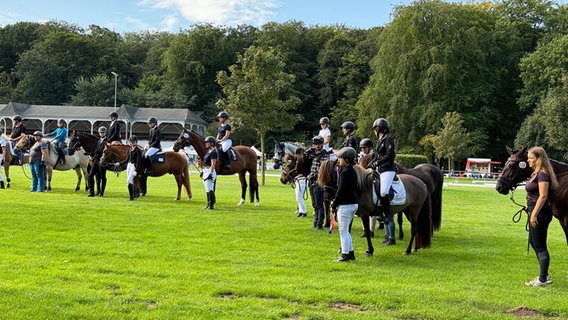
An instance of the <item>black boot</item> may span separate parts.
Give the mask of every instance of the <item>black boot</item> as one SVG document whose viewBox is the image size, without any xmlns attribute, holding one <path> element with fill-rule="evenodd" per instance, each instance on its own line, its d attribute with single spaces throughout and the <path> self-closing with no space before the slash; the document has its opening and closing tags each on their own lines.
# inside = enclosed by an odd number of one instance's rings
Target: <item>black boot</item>
<svg viewBox="0 0 568 320">
<path fill-rule="evenodd" d="M 0 181 L 0 189 L 5 189 L 5 186 L 4 181 Z"/>
<path fill-rule="evenodd" d="M 154 175 L 153 174 L 153 168 L 152 159 L 151 161 L 150 157 L 146 157 L 148 158 L 145 158 L 145 175 L 150 176 Z"/>
<path fill-rule="evenodd" d="M 210 192 L 208 192 L 206 193 L 207 197 L 207 205 L 202 209 L 206 210 L 210 209 L 211 201 L 210 196 Z"/>
<path fill-rule="evenodd" d="M 231 168 L 231 163 L 230 165 L 231 160 L 230 159 L 229 150 L 225 151 L 227 152 L 223 152 L 222 151 L 223 155 L 224 168 L 229 169 Z"/>
<path fill-rule="evenodd" d="M 100 190 L 99 196 L 102 197 L 104 196 L 104 192 L 106 188 L 106 179 L 103 179 L 101 182 L 101 186 L 99 190 Z"/>
<path fill-rule="evenodd" d="M 140 191 L 139 187 L 134 187 L 133 185 L 133 194 L 134 200 L 138 199 L 140 196 Z"/>
<path fill-rule="evenodd" d="M 60 147 L 57 148 L 58 152 L 58 161 L 56 161 L 60 164 L 65 164 L 66 160 L 65 162 L 65 157 L 63 149 Z"/>
<path fill-rule="evenodd" d="M 341 254 L 341 256 L 340 256 L 335 260 L 333 261 L 336 262 L 349 262 L 351 260 L 349 256 L 349 254 Z"/>
<path fill-rule="evenodd" d="M 348 256 L 350 260 L 355 260 L 355 258 L 354 251 L 349 251 Z"/>
<path fill-rule="evenodd" d="M 215 193 L 212 189 L 210 192 L 209 190 L 210 196 L 210 204 L 209 209 L 213 210 L 214 208 L 215 202 L 216 204 L 216 198 Z"/>
<path fill-rule="evenodd" d="M 133 184 L 128 184 L 129 197 L 129 201 L 133 201 L 134 199 L 134 188 Z"/>
<path fill-rule="evenodd" d="M 386 226 L 388 223 L 388 218 L 390 214 L 390 198 L 388 194 L 387 196 L 381 197 L 380 196 L 380 201 L 383 214 L 385 219 L 384 219 Z"/>
</svg>

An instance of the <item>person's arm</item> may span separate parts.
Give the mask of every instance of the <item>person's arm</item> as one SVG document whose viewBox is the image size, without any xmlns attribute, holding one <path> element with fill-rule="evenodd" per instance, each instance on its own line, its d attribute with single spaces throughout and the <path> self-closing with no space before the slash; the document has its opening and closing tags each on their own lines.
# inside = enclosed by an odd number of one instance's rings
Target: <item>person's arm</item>
<svg viewBox="0 0 568 320">
<path fill-rule="evenodd" d="M 229 125 L 228 124 L 225 131 L 225 135 L 220 139 L 221 142 L 226 140 L 230 138 L 231 132 L 231 126 Z"/>
<path fill-rule="evenodd" d="M 538 214 L 546 202 L 548 198 L 549 181 L 539 181 L 538 184 L 539 192 L 539 196 L 537 200 L 534 208 L 531 214 L 530 221 L 530 222 L 534 229 L 538 226 L 538 222 L 537 218 Z"/>
</svg>

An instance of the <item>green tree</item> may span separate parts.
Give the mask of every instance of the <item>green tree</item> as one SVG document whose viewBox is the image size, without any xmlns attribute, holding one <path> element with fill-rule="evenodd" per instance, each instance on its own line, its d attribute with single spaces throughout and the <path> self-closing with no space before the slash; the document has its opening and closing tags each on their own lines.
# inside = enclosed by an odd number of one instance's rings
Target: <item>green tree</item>
<svg viewBox="0 0 568 320">
<path fill-rule="evenodd" d="M 436 155 L 440 158 L 444 158 L 448 160 L 448 170 L 454 170 L 454 161 L 464 159 L 475 152 L 475 144 L 471 142 L 470 134 L 463 126 L 463 122 L 461 115 L 456 112 L 448 112 L 443 118 L 442 123 L 443 127 L 439 130 L 437 135 L 431 138 L 431 142 L 434 147 Z"/>
<path fill-rule="evenodd" d="M 253 128 L 259 136 L 261 144 L 261 150 L 264 160 L 265 150 L 265 141 L 266 133 L 271 131 L 290 130 L 300 118 L 291 112 L 300 102 L 298 98 L 291 94 L 294 76 L 284 72 L 285 65 L 281 56 L 272 48 L 267 49 L 251 46 L 243 54 L 238 56 L 237 63 L 229 67 L 229 73 L 222 71 L 218 73 L 217 80 L 227 98 L 220 101 L 219 107 L 231 113 L 233 118 L 240 119 L 243 125 Z M 263 159 L 262 174 L 262 184 L 265 184 L 265 168 Z"/>
<path fill-rule="evenodd" d="M 70 102 L 72 105 L 87 106 L 110 106 L 114 105 L 114 79 L 104 74 L 98 75 L 88 79 L 83 77 L 77 78 L 75 85 L 76 94 L 71 96 Z"/>
</svg>

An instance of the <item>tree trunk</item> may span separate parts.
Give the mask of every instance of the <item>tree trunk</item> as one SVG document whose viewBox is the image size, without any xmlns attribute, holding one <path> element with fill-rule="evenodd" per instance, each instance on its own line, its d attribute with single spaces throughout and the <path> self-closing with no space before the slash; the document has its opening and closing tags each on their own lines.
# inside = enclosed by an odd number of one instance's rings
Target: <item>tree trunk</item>
<svg viewBox="0 0 568 320">
<path fill-rule="evenodd" d="M 264 187 L 265 183 L 265 170 L 266 166 L 265 161 L 265 137 L 264 133 L 262 133 L 260 134 L 261 146 L 261 177 L 261 183 Z"/>
</svg>

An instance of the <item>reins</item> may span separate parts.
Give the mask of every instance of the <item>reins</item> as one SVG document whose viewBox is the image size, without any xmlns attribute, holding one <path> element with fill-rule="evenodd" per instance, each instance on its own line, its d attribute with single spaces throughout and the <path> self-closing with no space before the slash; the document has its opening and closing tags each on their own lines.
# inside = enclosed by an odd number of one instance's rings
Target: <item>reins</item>
<svg viewBox="0 0 568 320">
<path fill-rule="evenodd" d="M 515 223 L 519 223 L 522 218 L 522 213 L 525 212 L 526 214 L 527 219 L 525 227 L 525 231 L 529 232 L 527 244 L 527 254 L 529 253 L 530 245 L 530 236 L 529 227 L 530 229 L 529 222 L 530 216 L 527 207 L 515 201 L 514 196 L 514 191 L 517 189 L 513 188 L 511 192 L 510 200 L 517 206 L 522 207 L 513 215 L 512 220 Z"/>
</svg>

